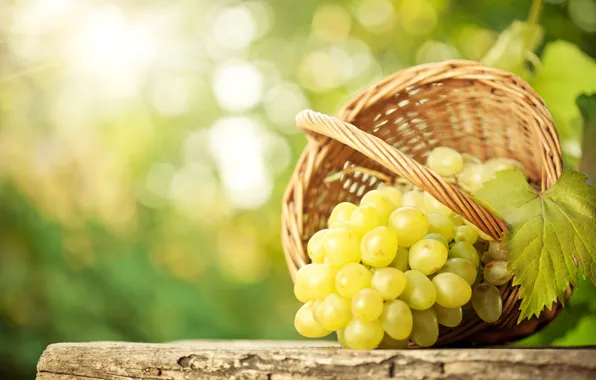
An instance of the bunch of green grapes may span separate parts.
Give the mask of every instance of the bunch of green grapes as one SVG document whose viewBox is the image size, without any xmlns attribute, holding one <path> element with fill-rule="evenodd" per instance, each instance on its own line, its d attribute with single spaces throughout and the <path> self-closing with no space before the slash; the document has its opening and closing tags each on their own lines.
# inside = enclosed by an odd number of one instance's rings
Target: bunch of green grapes
<svg viewBox="0 0 596 380">
<path fill-rule="evenodd" d="M 453 328 L 460 324 L 465 312 L 474 312 L 485 322 L 494 323 L 501 317 L 502 300 L 498 286 L 508 282 L 512 275 L 507 266 L 507 253 L 486 234 L 428 194 L 402 181 L 402 187 L 383 186 L 364 194 L 359 204 L 343 202 L 335 206 L 328 220 L 328 227 L 317 232 L 308 240 L 307 251 L 312 263 L 302 267 L 296 274 L 294 292 L 297 299 L 304 303 L 295 316 L 295 328 L 301 335 L 311 338 L 320 338 L 335 332 L 340 345 L 349 349 L 405 348 L 410 341 L 421 347 L 431 347 L 438 339 L 440 325 Z M 456 178 L 467 170 L 464 158 L 454 150 L 441 147 L 433 150 L 429 155 L 427 166 L 445 178 Z M 507 165 L 491 165 L 491 175 Z"/>
</svg>

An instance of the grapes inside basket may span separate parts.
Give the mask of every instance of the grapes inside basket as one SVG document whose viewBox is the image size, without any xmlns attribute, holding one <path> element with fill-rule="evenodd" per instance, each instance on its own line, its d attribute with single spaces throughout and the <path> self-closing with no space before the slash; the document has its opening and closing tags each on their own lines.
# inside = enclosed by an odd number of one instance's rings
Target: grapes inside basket
<svg viewBox="0 0 596 380">
<path fill-rule="evenodd" d="M 309 143 L 303 152 L 284 196 L 282 211 L 282 244 L 298 300 L 304 303 L 295 316 L 295 329 L 305 337 L 318 338 L 335 333 L 342 346 L 357 349 L 501 344 L 524 338 L 544 328 L 559 314 L 582 275 L 596 282 L 596 190 L 581 173 L 564 168 L 556 127 L 543 101 L 527 83 L 510 73 L 468 61 L 455 60 L 417 66 L 400 71 L 359 93 L 339 111 L 337 118 L 306 110 L 297 115 L 297 125 L 307 133 Z"/>
<path fill-rule="evenodd" d="M 395 184 L 383 185 L 364 194 L 359 205 L 344 201 L 335 206 L 328 220 L 328 228 L 319 230 L 308 241 L 307 250 L 312 263 L 304 266 L 297 272 L 294 290 L 295 296 L 304 304 L 295 315 L 295 329 L 305 337 L 318 338 L 326 336 L 335 330 L 340 344 L 345 348 L 362 349 L 408 347 L 408 340 L 420 347 L 431 347 L 439 337 L 439 325 L 452 328 L 462 323 L 464 313 L 474 313 L 484 321 L 490 323 L 496 322 L 502 314 L 502 299 L 498 286 L 506 284 L 512 278 L 512 272 L 508 270 L 507 252 L 499 248 L 499 244 L 468 221 L 439 202 L 428 193 L 417 188 L 406 180 L 400 179 Z M 429 168 L 468 191 L 473 192 L 481 188 L 484 182 L 494 177 L 496 172 L 504 170 L 522 170 L 523 166 L 514 160 L 503 158 L 491 159 L 483 163 L 476 157 L 461 154 L 447 147 L 438 147 L 429 152 L 427 164 Z"/>
</svg>

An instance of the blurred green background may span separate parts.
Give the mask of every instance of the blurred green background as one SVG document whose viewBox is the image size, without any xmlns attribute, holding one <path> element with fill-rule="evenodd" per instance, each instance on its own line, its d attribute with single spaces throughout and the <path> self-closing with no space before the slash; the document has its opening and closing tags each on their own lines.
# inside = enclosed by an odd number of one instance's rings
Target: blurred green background
<svg viewBox="0 0 596 380">
<path fill-rule="evenodd" d="M 307 107 L 331 114 L 360 89 L 406 66 L 451 58 L 482 59 L 513 20 L 527 20 L 531 5 L 530 0 L 359 0 L 343 1 L 287 0 L 215 1 L 199 0 L 159 1 L 5 0 L 0 3 L 0 379 L 33 379 L 37 359 L 48 343 L 64 341 L 119 340 L 157 342 L 197 338 L 298 339 L 291 324 L 299 302 L 294 301 L 280 243 L 280 202 L 286 183 L 306 140 L 294 125 L 294 114 Z M 522 74 L 543 96 L 557 122 L 568 166 L 577 166 L 583 150 L 596 146 L 596 142 L 581 141 L 585 122 L 574 98 L 596 90 L 596 3 L 591 0 L 551 0 L 545 2 L 540 20 L 544 32 L 534 39 L 521 38 L 514 24 L 501 38 L 501 47 L 484 61 Z M 585 281 L 558 320 L 525 344 L 579 345 L 596 343 L 596 289 Z M 582 160 L 584 171 L 594 170 L 594 161 Z M 533 62 L 530 70 L 523 57 Z"/>
</svg>

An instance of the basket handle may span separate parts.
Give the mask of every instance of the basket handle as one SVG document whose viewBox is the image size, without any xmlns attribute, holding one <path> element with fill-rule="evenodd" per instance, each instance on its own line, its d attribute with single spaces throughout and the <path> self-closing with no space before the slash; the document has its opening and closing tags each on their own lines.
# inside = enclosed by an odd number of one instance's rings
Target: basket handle
<svg viewBox="0 0 596 380">
<path fill-rule="evenodd" d="M 507 228 L 506 223 L 459 189 L 449 183 L 432 171 L 376 136 L 367 133 L 353 125 L 333 117 L 310 110 L 304 110 L 297 115 L 296 120 L 298 127 L 310 134 L 322 135 L 344 144 L 361 153 L 396 174 L 408 180 L 418 187 L 424 190 L 455 212 L 461 215 L 494 239 L 500 241 Z"/>
</svg>

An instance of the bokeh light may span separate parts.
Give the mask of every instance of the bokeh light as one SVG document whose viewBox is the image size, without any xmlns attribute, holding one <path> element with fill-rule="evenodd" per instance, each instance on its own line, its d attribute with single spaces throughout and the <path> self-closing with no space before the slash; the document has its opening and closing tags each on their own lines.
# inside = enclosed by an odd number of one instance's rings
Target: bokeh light
<svg viewBox="0 0 596 380">
<path fill-rule="evenodd" d="M 428 34 L 436 26 L 437 20 L 437 14 L 435 8 L 426 0 L 420 0 L 418 1 L 402 1 L 399 11 L 400 19 L 402 27 L 409 33 L 416 36 Z"/>
<path fill-rule="evenodd" d="M 344 41 L 348 38 L 351 28 L 351 16 L 345 8 L 339 5 L 333 4 L 322 4 L 314 13 L 312 24 L 312 30 L 314 35 L 321 40 L 330 43 L 340 43 Z"/>
<path fill-rule="evenodd" d="M 213 85 L 214 92 L 220 106 L 229 111 L 245 111 L 250 109 L 257 105 L 261 99 L 263 88 L 263 79 L 261 74 L 254 65 L 247 62 L 237 61 L 225 62 L 217 71 L 214 76 Z"/>
<path fill-rule="evenodd" d="M 246 117 L 231 117 L 218 120 L 210 127 L 209 136 L 209 149 L 218 167 L 226 192 L 232 203 L 238 207 L 251 209 L 260 207 L 269 199 L 273 186 L 273 180 L 265 161 L 265 153 L 264 138 L 266 134 L 262 125 L 257 119 Z"/>
<path fill-rule="evenodd" d="M 218 220 L 222 217 L 226 215 L 229 210 L 225 205 L 221 205 L 222 201 L 218 199 L 219 183 L 216 178 L 212 167 L 200 162 L 195 162 L 186 165 L 178 169 L 172 177 L 169 188 L 169 197 L 175 205 L 179 213 L 190 219 L 210 223 Z"/>
<path fill-rule="evenodd" d="M 591 32 L 596 32 L 596 3 L 591 0 L 569 0 L 568 5 L 568 11 L 571 18 L 578 26 L 586 31 Z"/>
<path fill-rule="evenodd" d="M 433 62 L 438 62 L 446 60 L 451 59 L 459 58 L 459 54 L 455 48 L 447 44 L 434 41 L 425 41 L 419 49 L 417 53 L 416 60 L 418 64 Z"/>
<path fill-rule="evenodd" d="M 496 32 L 471 25 L 463 25 L 455 35 L 457 42 L 457 46 L 461 51 L 464 56 L 472 59 L 479 60 L 485 55 L 496 40 L 497 36 Z"/>
<path fill-rule="evenodd" d="M 295 124 L 295 116 L 302 110 L 308 108 L 308 100 L 298 85 L 294 83 L 286 82 L 281 82 L 270 89 L 266 94 L 264 98 L 264 110 L 269 120 L 278 128 L 282 131 L 288 133 L 296 133 L 298 130 Z"/>
<path fill-rule="evenodd" d="M 387 0 L 360 0 L 357 5 L 356 10 L 357 19 L 363 26 L 373 32 L 385 32 L 391 29 L 395 23 L 396 19 L 393 4 Z"/>
<path fill-rule="evenodd" d="M 216 17 L 213 23 L 213 34 L 215 42 L 223 45 L 231 49 L 241 49 L 246 47 L 256 36 L 256 23 L 251 13 L 246 7 L 239 6 L 222 9 Z"/>
</svg>

